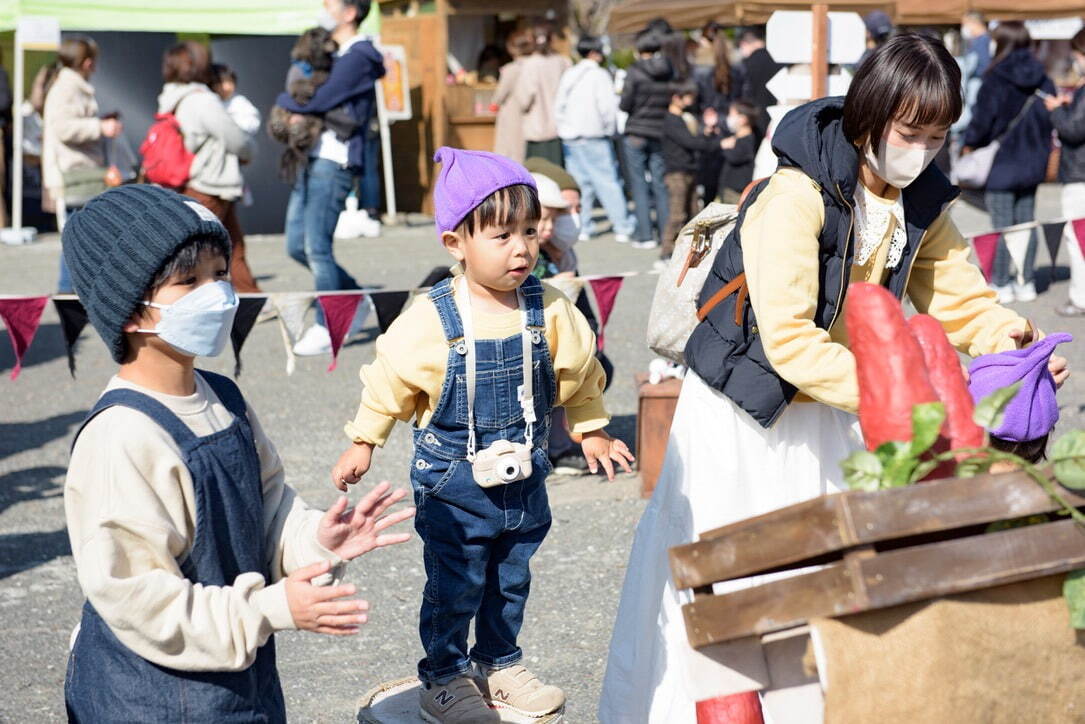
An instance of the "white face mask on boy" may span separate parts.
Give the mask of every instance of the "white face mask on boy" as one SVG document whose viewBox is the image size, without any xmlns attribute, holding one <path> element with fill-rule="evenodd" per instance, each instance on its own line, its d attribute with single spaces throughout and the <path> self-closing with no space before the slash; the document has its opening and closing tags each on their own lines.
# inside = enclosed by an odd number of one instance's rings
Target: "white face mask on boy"
<svg viewBox="0 0 1085 724">
<path fill-rule="evenodd" d="M 865 161 L 873 172 L 892 186 L 902 189 L 910 185 L 930 164 L 941 150 L 943 143 L 934 148 L 922 148 L 902 147 L 888 144 L 883 136 L 876 156 L 869 141 L 865 146 Z"/>
<path fill-rule="evenodd" d="M 162 310 L 161 317 L 154 329 L 138 328 L 137 332 L 156 335 L 180 353 L 194 357 L 212 357 L 220 355 L 228 341 L 239 302 L 232 285 L 225 281 L 217 281 L 200 286 L 169 305 L 143 301 L 144 305 Z"/>
</svg>

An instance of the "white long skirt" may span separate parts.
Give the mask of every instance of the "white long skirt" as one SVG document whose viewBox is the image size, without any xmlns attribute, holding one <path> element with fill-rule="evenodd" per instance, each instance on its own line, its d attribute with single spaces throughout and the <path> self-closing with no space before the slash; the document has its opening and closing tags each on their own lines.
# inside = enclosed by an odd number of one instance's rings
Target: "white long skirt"
<svg viewBox="0 0 1085 724">
<path fill-rule="evenodd" d="M 719 665 L 689 648 L 680 606 L 693 599 L 689 591 L 675 591 L 667 557 L 668 548 L 696 540 L 698 533 L 844 488 L 839 462 L 863 445 L 856 416 L 819 403 L 792 403 L 770 430 L 766 430 L 732 402 L 691 373 L 685 379 L 672 424 L 665 461 L 653 495 L 637 527 L 612 637 L 598 715 L 603 724 L 682 724 L 696 722 L 695 701 L 726 693 L 706 691 L 705 683 L 718 679 Z"/>
</svg>

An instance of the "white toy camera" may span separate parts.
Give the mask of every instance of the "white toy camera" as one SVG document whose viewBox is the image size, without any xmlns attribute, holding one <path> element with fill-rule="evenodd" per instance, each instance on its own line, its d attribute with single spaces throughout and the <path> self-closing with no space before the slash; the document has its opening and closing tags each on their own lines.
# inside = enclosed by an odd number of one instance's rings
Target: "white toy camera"
<svg viewBox="0 0 1085 724">
<path fill-rule="evenodd" d="M 532 451 L 530 446 L 522 443 L 514 443 L 507 440 L 498 440 L 485 449 L 477 453 L 472 464 L 474 479 L 479 486 L 486 488 L 507 484 L 523 480 L 532 475 Z"/>
</svg>

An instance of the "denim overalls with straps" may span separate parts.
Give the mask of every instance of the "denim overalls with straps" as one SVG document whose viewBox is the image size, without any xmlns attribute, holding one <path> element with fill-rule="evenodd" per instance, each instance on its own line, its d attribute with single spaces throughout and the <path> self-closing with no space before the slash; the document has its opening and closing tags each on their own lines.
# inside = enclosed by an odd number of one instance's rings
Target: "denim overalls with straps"
<svg viewBox="0 0 1085 724">
<path fill-rule="evenodd" d="M 517 642 L 530 585 L 529 561 L 550 528 L 551 518 L 545 482 L 551 467 L 547 454 L 550 414 L 556 398 L 556 382 L 544 330 L 543 285 L 532 276 L 522 285 L 532 343 L 535 422 L 531 476 L 525 480 L 489 488 L 480 487 L 474 480 L 471 463 L 467 460 L 468 422 L 464 329 L 452 292 L 452 280 L 444 280 L 430 292 L 449 345 L 447 369 L 439 403 L 427 427 L 414 429 L 415 454 L 410 471 L 416 506 L 415 526 L 423 542 L 427 577 L 420 614 L 420 636 L 427 656 L 418 663 L 422 681 L 441 683 L 470 670 L 472 660 L 493 668 L 515 665 L 523 656 Z M 475 340 L 476 382 L 474 413 L 478 451 L 500 439 L 523 444 L 527 425 L 516 393 L 523 381 L 523 353 L 522 334 L 499 340 Z M 476 645 L 468 653 L 467 636 L 472 618 L 475 622 Z"/>
<path fill-rule="evenodd" d="M 79 632 L 69 659 L 64 694 L 70 721 L 81 722 L 286 722 L 285 707 L 276 665 L 273 637 L 259 649 L 254 663 L 245 670 L 215 672 L 175 670 L 152 663 L 125 647 L 87 600 L 84 606 Z M 242 573 L 258 571 L 270 582 L 263 527 L 263 503 L 260 465 L 243 395 L 232 381 L 219 375 L 198 371 L 235 419 L 227 429 L 201 438 L 164 405 L 144 394 L 122 388 L 105 393 L 89 413 L 83 427 L 103 410 L 118 404 L 141 412 L 172 436 L 192 477 L 196 506 L 195 535 L 189 554 L 178 563 L 183 574 L 190 582 L 211 586 L 229 586 Z"/>
</svg>

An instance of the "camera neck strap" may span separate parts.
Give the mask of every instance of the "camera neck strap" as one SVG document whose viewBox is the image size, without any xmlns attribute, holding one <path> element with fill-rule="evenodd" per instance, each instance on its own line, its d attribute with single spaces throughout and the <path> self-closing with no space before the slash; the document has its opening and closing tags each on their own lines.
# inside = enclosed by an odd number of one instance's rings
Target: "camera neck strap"
<svg viewBox="0 0 1085 724">
<path fill-rule="evenodd" d="M 456 280 L 460 287 L 455 297 L 464 333 L 467 398 L 468 428 L 467 459 L 473 463 L 477 450 L 474 412 L 474 403 L 477 380 L 475 340 L 471 307 L 469 286 L 465 276 L 461 276 Z M 528 311 L 526 299 L 522 289 L 517 288 L 517 296 L 522 322 L 521 336 L 522 344 L 522 383 L 516 391 L 526 424 L 525 443 L 530 449 L 533 444 L 534 425 L 536 418 L 534 405 L 533 374 L 533 335 L 528 324 Z"/>
</svg>

